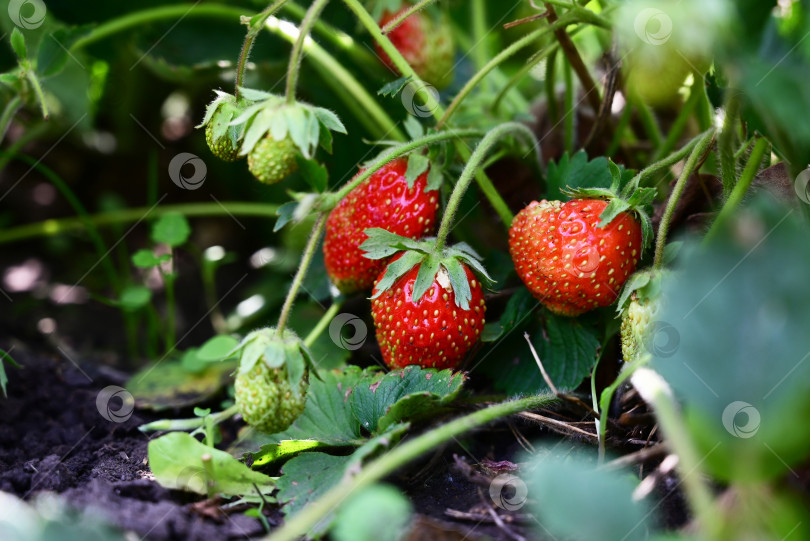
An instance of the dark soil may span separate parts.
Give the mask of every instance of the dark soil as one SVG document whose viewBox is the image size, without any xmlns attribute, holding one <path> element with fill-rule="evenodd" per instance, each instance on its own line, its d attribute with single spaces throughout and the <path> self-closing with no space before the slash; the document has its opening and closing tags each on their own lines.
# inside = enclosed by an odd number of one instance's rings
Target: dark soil
<svg viewBox="0 0 810 541">
<path fill-rule="evenodd" d="M 265 533 L 259 520 L 242 515 L 242 510 L 226 513 L 212 512 L 217 506 L 200 505 L 198 496 L 165 489 L 151 478 L 147 462 L 148 437 L 137 428 L 159 416 L 137 410 L 125 423 L 108 422 L 98 411 L 95 400 L 100 390 L 109 385 L 124 385 L 127 375 L 102 364 L 88 362 L 78 366 L 66 358 L 21 352 L 18 347 L 14 356 L 25 368 L 9 368 L 9 397 L 0 401 L 0 489 L 28 499 L 43 491 L 57 492 L 78 510 L 91 510 L 113 524 L 146 540 L 202 540 L 258 539 Z M 531 425 L 506 426 L 505 422 L 440 449 L 388 479 L 409 494 L 417 514 L 407 540 L 434 539 L 535 539 L 531 517 L 519 510 L 510 513 L 494 507 L 488 493 L 489 479 L 515 466 L 505 460 L 519 460 L 522 452 L 512 429 L 518 430 L 531 440 L 549 436 L 559 443 L 560 435 L 551 436 Z M 680 527 L 686 519 L 678 492 L 664 480 L 660 506 L 668 527 Z M 267 518 L 271 526 L 283 518 L 278 508 L 270 508 Z M 189 412 L 163 412 L 163 416 L 190 416 Z M 500 526 L 492 517 L 497 512 Z"/>
</svg>

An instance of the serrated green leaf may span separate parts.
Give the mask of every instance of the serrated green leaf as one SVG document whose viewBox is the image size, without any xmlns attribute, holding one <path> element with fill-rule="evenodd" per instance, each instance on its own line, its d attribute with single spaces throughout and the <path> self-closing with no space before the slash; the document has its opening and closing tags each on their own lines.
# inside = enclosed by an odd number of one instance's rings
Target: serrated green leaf
<svg viewBox="0 0 810 541">
<path fill-rule="evenodd" d="M 319 193 L 323 193 L 326 189 L 328 185 L 328 173 L 326 167 L 313 160 L 307 159 L 301 156 L 296 156 L 296 160 L 298 164 L 299 170 L 306 181 L 313 189 Z"/>
<path fill-rule="evenodd" d="M 196 348 L 191 348 L 191 366 L 177 358 L 167 359 L 144 368 L 132 376 L 126 384 L 126 388 L 134 397 L 136 407 L 152 409 L 156 411 L 174 408 L 185 408 L 209 400 L 232 380 L 231 374 L 236 367 L 236 362 L 232 360 L 215 363 L 205 363 L 196 356 Z"/>
<path fill-rule="evenodd" d="M 630 208 L 630 204 L 626 201 L 618 198 L 615 198 L 610 200 L 608 204 L 604 209 L 600 215 L 600 221 L 597 227 L 603 228 L 610 224 L 612 221 L 622 213 L 626 211 Z"/>
<path fill-rule="evenodd" d="M 191 233 L 191 229 L 185 216 L 179 213 L 166 213 L 159 218 L 152 226 L 151 235 L 152 240 L 157 243 L 163 243 L 173 247 L 177 247 L 186 243 Z"/>
<path fill-rule="evenodd" d="M 315 107 L 313 111 L 320 123 L 329 130 L 339 133 L 346 134 L 347 130 L 336 114 L 330 110 L 318 107 Z"/>
<path fill-rule="evenodd" d="M 469 281 L 463 266 L 458 259 L 452 258 L 448 258 L 442 262 L 445 269 L 452 289 L 454 293 L 455 302 L 462 310 L 470 310 L 469 302 L 472 297 Z"/>
<path fill-rule="evenodd" d="M 227 335 L 217 335 L 206 341 L 199 349 L 197 356 L 202 359 L 208 361 L 219 361 L 233 357 L 234 353 L 234 349 L 238 346 L 238 342 L 234 337 Z"/>
<path fill-rule="evenodd" d="M 440 265 L 439 259 L 429 254 L 424 258 L 420 264 L 414 284 L 412 295 L 412 302 L 417 303 L 434 282 Z"/>
<path fill-rule="evenodd" d="M 563 190 L 567 187 L 572 189 L 581 188 L 605 188 L 608 192 L 613 181 L 607 158 L 599 157 L 589 162 L 585 151 L 580 151 L 570 157 L 565 153 L 556 163 L 549 162 L 546 177 L 547 189 L 546 200 L 568 199 Z"/>
<path fill-rule="evenodd" d="M 181 432 L 173 432 L 149 441 L 148 458 L 150 468 L 156 479 L 163 487 L 204 494 L 209 492 L 225 494 L 231 496 L 242 495 L 255 492 L 257 486 L 262 493 L 270 493 L 274 488 L 274 480 L 265 474 L 252 470 L 225 452 L 203 444 L 187 433 Z M 202 460 L 203 455 L 210 457 L 211 467 L 207 469 Z M 213 478 L 209 478 L 209 472 L 213 472 Z"/>
<path fill-rule="evenodd" d="M 372 259 L 384 259 L 403 249 L 426 251 L 426 247 L 424 243 L 395 234 L 381 228 L 369 228 L 364 231 L 368 238 L 360 245 L 360 249 L 366 252 L 363 256 Z"/>
<path fill-rule="evenodd" d="M 462 387 L 465 380 L 463 374 L 447 370 L 423 369 L 418 366 L 413 365 L 387 373 L 379 373 L 373 378 L 367 378 L 359 382 L 350 398 L 353 414 L 365 429 L 373 433 L 384 431 L 399 422 L 416 418 L 441 406 L 448 404 L 456 398 Z"/>
<path fill-rule="evenodd" d="M 23 60 L 27 59 L 27 49 L 24 36 L 16 26 L 12 31 L 10 38 L 10 42 L 12 47 L 19 60 Z"/>
<path fill-rule="evenodd" d="M 136 285 L 131 285 L 124 288 L 121 293 L 119 299 L 119 303 L 122 309 L 129 312 L 135 311 L 147 305 L 151 300 L 152 295 L 150 290 L 144 286 Z"/>
<path fill-rule="evenodd" d="M 600 343 L 594 332 L 570 318 L 553 315 L 548 318 L 546 324 L 546 330 L 548 338 L 548 346 L 542 349 L 544 356 L 543 361 L 545 367 L 556 386 L 562 389 L 574 389 L 588 375 L 596 360 Z"/>
<path fill-rule="evenodd" d="M 403 124 L 404 128 L 410 139 L 414 140 L 419 138 L 424 135 L 424 127 L 414 116 L 408 115 Z"/>
<path fill-rule="evenodd" d="M 409 190 L 412 189 L 417 178 L 426 171 L 427 171 L 430 166 L 430 162 L 428 157 L 417 153 L 411 153 L 408 157 L 408 162 L 405 177 L 406 182 Z"/>
<path fill-rule="evenodd" d="M 383 276 L 375 286 L 376 293 L 371 298 L 373 299 L 379 297 L 383 292 L 387 290 L 402 276 L 425 258 L 425 254 L 412 251 L 407 251 L 398 259 L 388 265 Z"/>
<path fill-rule="evenodd" d="M 285 504 L 283 509 L 286 516 L 293 515 L 302 509 L 309 503 L 315 501 L 343 478 L 346 467 L 351 460 L 351 456 L 334 456 L 319 452 L 308 452 L 287 461 L 282 470 L 283 475 L 279 479 L 277 483 L 279 490 L 277 497 L 280 502 Z"/>
<path fill-rule="evenodd" d="M 386 84 L 378 90 L 377 94 L 382 96 L 391 97 L 395 96 L 400 93 L 405 86 L 411 81 L 412 77 L 408 76 L 397 79 Z"/>
<path fill-rule="evenodd" d="M 503 329 L 504 334 L 509 333 L 527 323 L 532 313 L 537 310 L 539 303 L 525 287 L 520 287 L 513 293 L 508 302 L 500 319 L 500 324 Z"/>
</svg>

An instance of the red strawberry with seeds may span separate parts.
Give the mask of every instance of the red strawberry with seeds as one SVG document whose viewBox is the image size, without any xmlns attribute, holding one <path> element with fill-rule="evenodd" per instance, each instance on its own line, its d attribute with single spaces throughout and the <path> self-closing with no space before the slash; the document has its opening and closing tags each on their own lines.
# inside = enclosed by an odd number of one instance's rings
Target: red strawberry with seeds
<svg viewBox="0 0 810 541">
<path fill-rule="evenodd" d="M 387 34 L 392 43 L 424 81 L 440 89 L 449 85 L 453 78 L 455 47 L 449 25 L 445 20 L 435 20 L 422 10 L 406 18 L 402 23 Z M 382 27 L 410 7 L 406 5 L 396 13 L 385 12 L 378 23 Z M 391 59 L 379 45 L 375 45 L 378 53 L 385 64 L 391 69 L 399 73 Z"/>
<path fill-rule="evenodd" d="M 550 310 L 560 315 L 575 316 L 601 306 L 607 306 L 616 300 L 623 285 L 636 268 L 642 252 L 642 220 L 648 219 L 644 213 L 640 220 L 633 216 L 632 211 L 642 212 L 625 205 L 630 211 L 617 212 L 608 223 L 600 227 L 600 216 L 610 203 L 602 199 L 575 199 L 567 202 L 551 201 L 532 202 L 515 217 L 509 232 L 510 252 L 519 276 L 534 296 Z"/>
<path fill-rule="evenodd" d="M 421 265 L 416 265 L 406 272 L 387 290 L 381 291 L 375 286 L 372 310 L 378 342 L 386 365 L 391 369 L 416 364 L 424 368 L 456 368 L 467 353 L 477 341 L 484 325 L 485 306 L 482 285 L 465 263 L 457 262 L 463 270 L 469 285 L 471 295 L 467 309 L 458 306 L 451 280 L 445 267 L 440 266 L 427 291 L 415 303 L 413 299 L 414 288 Z M 376 285 L 383 280 L 382 274 Z M 401 253 L 392 262 L 400 259 Z"/>
<path fill-rule="evenodd" d="M 425 191 L 427 184 L 427 172 L 420 175 L 409 189 L 405 176 L 408 164 L 407 158 L 398 158 L 388 163 L 355 188 L 331 211 L 326 224 L 326 233 L 323 247 L 327 273 L 334 284 L 344 293 L 348 293 L 370 289 L 385 266 L 385 261 L 365 258 L 359 246 L 368 238 L 364 229 L 378 227 L 407 238 L 418 239 L 434 231 L 436 214 L 438 207 L 438 191 Z"/>
</svg>

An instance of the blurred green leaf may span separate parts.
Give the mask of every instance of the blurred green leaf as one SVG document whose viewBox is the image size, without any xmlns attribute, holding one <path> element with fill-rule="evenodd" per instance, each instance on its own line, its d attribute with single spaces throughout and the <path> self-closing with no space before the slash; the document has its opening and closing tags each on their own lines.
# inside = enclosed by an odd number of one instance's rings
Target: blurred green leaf
<svg viewBox="0 0 810 541">
<path fill-rule="evenodd" d="M 129 312 L 137 310 L 147 305 L 151 300 L 151 291 L 144 286 L 136 285 L 131 285 L 124 288 L 119 298 L 119 303 L 122 309 Z"/>
<path fill-rule="evenodd" d="M 337 541 L 396 541 L 404 537 L 413 512 L 412 504 L 400 491 L 391 485 L 383 484 L 376 484 L 352 495 L 338 511 L 331 535 Z"/>
<path fill-rule="evenodd" d="M 240 344 L 237 339 L 228 335 L 217 335 L 206 341 L 199 349 L 197 356 L 201 359 L 208 361 L 219 361 L 233 357 L 235 355 L 228 355 Z"/>
<path fill-rule="evenodd" d="M 231 374 L 238 364 L 234 361 L 215 363 L 209 363 L 194 373 L 190 373 L 183 361 L 178 359 L 167 359 L 148 366 L 133 375 L 127 383 L 127 388 L 134 397 L 137 407 L 151 409 L 157 411 L 166 409 L 192 406 L 212 397 L 226 384 L 231 381 Z"/>
<path fill-rule="evenodd" d="M 166 213 L 155 222 L 152 227 L 151 237 L 154 242 L 167 244 L 172 247 L 176 247 L 185 243 L 188 239 L 191 233 L 191 229 L 185 216 L 179 213 Z"/>
</svg>

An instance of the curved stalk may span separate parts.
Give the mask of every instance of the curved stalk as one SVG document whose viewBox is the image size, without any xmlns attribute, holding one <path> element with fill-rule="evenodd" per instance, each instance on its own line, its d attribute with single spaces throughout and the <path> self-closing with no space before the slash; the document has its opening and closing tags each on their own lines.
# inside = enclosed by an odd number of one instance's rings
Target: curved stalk
<svg viewBox="0 0 810 541">
<path fill-rule="evenodd" d="M 704 133 L 700 138 L 686 162 L 679 178 L 671 193 L 657 232 L 654 262 L 653 267 L 658 270 L 663 264 L 664 249 L 666 244 L 666 240 L 670 222 L 676 206 L 683 192 L 689 177 L 694 173 L 699 161 L 710 147 L 715 135 L 715 130 L 711 129 Z"/>
<path fill-rule="evenodd" d="M 300 67 L 303 58 L 304 44 L 315 22 L 318 18 L 325 7 L 328 0 L 315 0 L 310 7 L 300 25 L 297 39 L 293 45 L 288 66 L 285 94 L 287 104 L 293 104 L 295 101 L 295 91 L 297 84 Z"/>
<path fill-rule="evenodd" d="M 303 340 L 303 344 L 309 349 L 315 342 L 323 331 L 328 327 L 333 319 L 337 314 L 343 303 L 335 301 L 323 315 L 317 323 Z"/>
<path fill-rule="evenodd" d="M 239 57 L 235 82 L 235 97 L 239 98 L 239 90 L 242 84 L 245 69 L 253 43 L 263 27 L 267 19 L 287 2 L 287 0 L 275 0 L 277 1 L 269 5 L 259 14 L 250 19 L 249 28 L 242 46 Z"/>
<path fill-rule="evenodd" d="M 436 0 L 421 0 L 411 6 L 391 20 L 383 27 L 381 29 L 382 34 L 388 34 L 402 23 L 406 19 L 411 15 L 421 10 Z"/>
<path fill-rule="evenodd" d="M 477 170 L 483 162 L 488 151 L 506 134 L 510 132 L 526 137 L 528 141 L 537 142 L 532 131 L 522 124 L 511 122 L 496 127 L 489 131 L 479 143 L 468 160 L 444 210 L 442 220 L 437 235 L 433 253 L 438 255 L 443 250 L 458 207 L 463 196 L 470 184 Z"/>
<path fill-rule="evenodd" d="M 406 441 L 398 446 L 393 448 L 369 464 L 354 476 L 347 475 L 335 486 L 293 516 L 280 528 L 264 539 L 264 541 L 292 541 L 303 536 L 324 517 L 335 510 L 351 494 L 381 479 L 439 445 L 448 441 L 468 431 L 501 418 L 527 410 L 542 408 L 556 401 L 556 396 L 545 394 L 499 403 L 456 419 Z"/>
<path fill-rule="evenodd" d="M 277 334 L 280 338 L 286 325 L 293 304 L 310 264 L 321 235 L 325 227 L 327 213 L 321 213 L 318 217 L 311 233 L 292 283 L 287 293 L 276 328 Z"/>
</svg>

